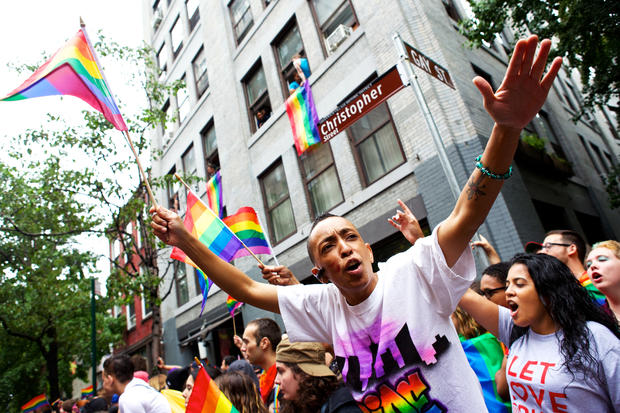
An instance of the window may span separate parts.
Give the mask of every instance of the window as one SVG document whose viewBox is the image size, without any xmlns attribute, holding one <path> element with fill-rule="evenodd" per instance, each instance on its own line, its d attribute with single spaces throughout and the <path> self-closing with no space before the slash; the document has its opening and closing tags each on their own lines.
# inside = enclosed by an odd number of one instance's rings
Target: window
<svg viewBox="0 0 620 413">
<path fill-rule="evenodd" d="M 199 21 L 200 17 L 199 10 L 199 0 L 187 0 L 186 3 L 187 14 L 189 21 L 189 28 L 190 34 L 196 26 Z"/>
<path fill-rule="evenodd" d="M 136 323 L 135 304 L 135 303 L 132 297 L 132 299 L 126 306 L 127 330 L 132 328 L 135 327 Z"/>
<path fill-rule="evenodd" d="M 177 107 L 179 124 L 182 124 L 185 119 L 189 113 L 190 109 L 190 103 L 188 94 L 186 86 L 184 86 L 178 90 L 176 95 L 177 99 Z M 185 75 L 181 79 L 182 82 L 185 83 Z"/>
<path fill-rule="evenodd" d="M 163 19 L 163 6 L 160 1 L 161 0 L 155 0 L 152 7 L 153 11 L 153 23 L 152 27 L 154 32 L 159 28 Z"/>
<path fill-rule="evenodd" d="M 600 163 L 601 169 L 603 169 L 603 174 L 605 175 L 609 173 L 609 169 L 598 146 L 594 144 L 591 142 L 589 142 L 591 148 L 594 152 L 596 156 L 596 157 Z"/>
<path fill-rule="evenodd" d="M 254 132 L 262 126 L 269 118 L 272 112 L 264 72 L 260 60 L 243 81 L 251 124 L 251 131 Z"/>
<path fill-rule="evenodd" d="M 601 165 L 594 159 L 594 155 L 591 148 L 589 144 L 590 143 L 586 141 L 583 136 L 579 135 L 578 135 L 581 143 L 585 150 L 592 164 L 597 172 L 600 176 L 604 175 L 604 172 Z"/>
<path fill-rule="evenodd" d="M 461 19 L 460 13 L 459 12 L 455 4 L 454 5 L 454 0 L 442 0 L 445 9 L 448 15 L 454 22 L 459 23 Z"/>
<path fill-rule="evenodd" d="M 220 169 L 220 165 L 216 137 L 213 122 L 210 122 L 201 132 L 202 143 L 204 154 L 204 162 L 207 178 L 213 176 L 216 171 Z"/>
<path fill-rule="evenodd" d="M 539 130 L 539 136 L 540 136 L 548 140 L 554 153 L 563 158 L 566 159 L 566 156 L 554 131 L 552 127 L 548 116 L 546 112 L 541 111 L 536 115 L 535 120 Z"/>
<path fill-rule="evenodd" d="M 152 315 L 152 307 L 148 301 L 148 298 L 144 297 L 141 297 L 141 303 L 142 317 L 143 323 L 146 318 L 147 318 Z"/>
<path fill-rule="evenodd" d="M 329 38 L 331 34 L 335 32 L 340 25 L 354 29 L 358 27 L 358 22 L 350 0 L 312 0 L 311 3 L 319 28 L 325 39 Z"/>
<path fill-rule="evenodd" d="M 122 307 L 118 305 L 115 304 L 113 308 L 113 316 L 116 318 L 120 317 L 122 314 Z"/>
<path fill-rule="evenodd" d="M 194 77 L 196 82 L 196 86 L 197 96 L 200 97 L 209 86 L 209 82 L 207 73 L 206 60 L 206 53 L 203 46 L 199 51 L 194 58 L 192 62 Z"/>
<path fill-rule="evenodd" d="M 164 118 L 163 118 L 161 126 L 162 128 L 162 134 L 165 134 L 167 127 L 166 127 L 171 118 L 170 109 L 171 108 L 170 101 L 168 98 L 162 107 L 162 110 Z M 168 135 L 164 135 L 163 140 L 163 145 L 161 146 L 166 147 L 168 144 L 171 136 L 169 133 Z"/>
<path fill-rule="evenodd" d="M 404 162 L 405 158 L 386 103 L 383 103 L 349 128 L 348 133 L 355 150 L 355 154 L 358 166 L 363 171 L 363 179 L 366 185 L 371 184 Z"/>
<path fill-rule="evenodd" d="M 285 98 L 289 96 L 289 89 L 288 85 L 295 80 L 296 70 L 292 62 L 292 57 L 297 54 L 304 55 L 304 47 L 302 41 L 296 22 L 294 20 L 276 39 L 273 45 L 276 57 L 276 61 Z"/>
<path fill-rule="evenodd" d="M 191 145 L 182 156 L 183 171 L 185 175 L 196 176 L 197 174 L 197 168 L 196 164 L 195 153 L 193 145 Z M 198 183 L 196 183 L 193 188 L 196 192 L 198 189 Z M 185 191 L 187 197 L 187 188 Z"/>
<path fill-rule="evenodd" d="M 178 16 L 174 23 L 170 32 L 173 57 L 176 58 L 183 46 L 183 30 L 182 25 Z"/>
<path fill-rule="evenodd" d="M 565 83 L 561 78 L 558 78 L 558 82 L 559 87 L 561 90 L 561 94 L 563 99 L 565 103 L 567 103 L 572 112 L 576 113 L 578 109 L 577 108 L 573 102 L 566 88 Z"/>
<path fill-rule="evenodd" d="M 296 226 L 291 202 L 284 170 L 281 159 L 276 164 L 269 169 L 260 179 L 268 220 L 270 232 L 273 242 L 277 243 L 296 232 Z"/>
<path fill-rule="evenodd" d="M 343 196 L 336 168 L 334 163 L 330 143 L 319 145 L 313 149 L 304 153 L 300 158 L 305 185 L 310 199 L 312 215 L 314 217 L 318 217 L 343 201 Z"/>
<path fill-rule="evenodd" d="M 472 63 L 472 68 L 475 74 L 483 78 L 490 84 L 494 91 L 495 89 L 496 91 L 495 86 L 496 87 L 493 80 L 491 75 L 477 66 L 473 64 Z"/>
<path fill-rule="evenodd" d="M 175 262 L 175 278 L 177 297 L 177 304 L 179 307 L 183 305 L 189 301 L 188 283 L 185 263 L 179 262 Z"/>
<path fill-rule="evenodd" d="M 163 80 L 166 76 L 167 72 L 167 60 L 168 52 L 165 41 L 161 46 L 157 53 L 157 62 L 160 73 L 159 74 L 159 81 Z"/>
<path fill-rule="evenodd" d="M 168 174 L 173 181 L 167 185 L 167 198 L 168 208 L 178 212 L 179 210 L 178 187 L 179 185 L 176 178 L 173 177 L 176 172 L 176 167 L 173 167 Z"/>
<path fill-rule="evenodd" d="M 253 25 L 253 17 L 251 12 L 249 0 L 233 0 L 229 6 L 235 39 L 238 45 L 247 34 Z"/>
<path fill-rule="evenodd" d="M 119 238 L 116 238 L 112 243 L 112 259 L 117 259 L 121 252 L 121 242 Z"/>
</svg>

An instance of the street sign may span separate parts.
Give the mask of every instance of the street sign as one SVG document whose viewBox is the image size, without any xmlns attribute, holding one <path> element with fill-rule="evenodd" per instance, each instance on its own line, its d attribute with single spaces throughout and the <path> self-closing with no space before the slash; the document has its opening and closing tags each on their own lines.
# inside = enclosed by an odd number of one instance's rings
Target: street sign
<svg viewBox="0 0 620 413">
<path fill-rule="evenodd" d="M 447 70 L 435 62 L 407 43 L 403 41 L 409 60 L 416 66 L 453 89 L 455 89 L 454 84 Z"/>
<path fill-rule="evenodd" d="M 319 133 L 322 143 L 326 142 L 347 128 L 366 115 L 384 101 L 404 87 L 396 66 L 395 66 L 372 82 L 329 115 L 321 120 L 318 125 Z"/>
</svg>

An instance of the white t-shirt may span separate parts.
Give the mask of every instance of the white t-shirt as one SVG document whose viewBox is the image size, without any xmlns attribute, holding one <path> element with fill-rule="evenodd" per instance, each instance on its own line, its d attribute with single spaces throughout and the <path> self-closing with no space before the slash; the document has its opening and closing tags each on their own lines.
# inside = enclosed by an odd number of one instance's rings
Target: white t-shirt
<svg viewBox="0 0 620 413">
<path fill-rule="evenodd" d="M 119 413 L 171 413 L 170 405 L 164 396 L 152 387 L 147 384 L 142 380 L 134 377 L 126 386 L 123 392 L 119 398 Z"/>
<path fill-rule="evenodd" d="M 509 386 L 513 412 L 573 412 L 577 413 L 590 412 L 604 413 L 609 412 L 620 412 L 620 341 L 604 326 L 595 322 L 586 322 L 590 335 L 590 351 L 594 355 L 601 372 L 600 377 L 602 384 L 590 377 L 584 378 L 583 373 L 576 373 L 575 380 L 563 365 L 563 359 L 560 350 L 561 331 L 543 336 L 530 330 L 510 345 L 506 374 Z M 511 332 L 514 325 L 508 309 L 499 307 L 499 331 L 500 339 L 508 347 Z"/>
<path fill-rule="evenodd" d="M 443 254 L 438 244 L 435 230 L 431 236 L 419 240 L 408 250 L 394 256 L 381 266 L 376 287 L 368 298 L 358 305 L 350 306 L 334 284 L 278 287 L 279 306 L 290 341 L 315 341 L 332 343 L 346 384 L 364 411 L 423 411 L 436 412 L 445 408 L 452 412 L 486 412 L 479 381 L 469 365 L 450 317 L 458 302 L 475 277 L 475 268 L 471 251 L 467 248 L 452 269 L 448 268 Z"/>
</svg>

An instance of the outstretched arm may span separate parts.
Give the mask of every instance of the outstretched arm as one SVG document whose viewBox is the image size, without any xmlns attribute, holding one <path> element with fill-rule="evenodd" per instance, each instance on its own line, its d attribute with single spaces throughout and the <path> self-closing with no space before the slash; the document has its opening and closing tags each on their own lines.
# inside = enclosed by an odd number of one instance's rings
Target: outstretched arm
<svg viewBox="0 0 620 413">
<path fill-rule="evenodd" d="M 480 161 L 484 168 L 499 176 L 508 171 L 518 144 L 520 132 L 539 111 L 545 101 L 551 86 L 561 66 L 561 58 L 556 58 L 545 76 L 543 74 L 551 43 L 549 39 L 541 41 L 540 50 L 536 55 L 538 40 L 537 36 L 532 36 L 517 43 L 503 81 L 498 90 L 494 93 L 488 82 L 481 77 L 477 77 L 473 80 L 483 97 L 484 107 L 496 123 Z M 485 219 L 502 186 L 502 180 L 492 178 L 475 169 L 461 193 L 454 209 L 451 214 L 438 230 L 438 241 L 449 267 L 454 265 L 479 227 Z"/>
<path fill-rule="evenodd" d="M 256 282 L 235 267 L 219 258 L 204 244 L 187 231 L 177 214 L 160 206 L 149 211 L 153 214 L 151 226 L 155 235 L 168 245 L 179 247 L 199 267 L 205 272 L 214 283 L 227 293 L 241 301 L 272 312 L 279 313 L 276 287 L 272 285 Z"/>
<path fill-rule="evenodd" d="M 388 219 L 390 224 L 401 232 L 410 243 L 413 244 L 419 239 L 424 237 L 424 234 L 417 219 L 404 202 L 399 199 L 397 201 L 403 211 L 397 210 L 396 214 L 391 218 Z"/>
<path fill-rule="evenodd" d="M 497 264 L 501 262 L 501 259 L 494 247 L 493 247 L 485 237 L 480 234 L 480 241 L 475 241 L 471 242 L 472 249 L 478 247 L 482 249 L 485 253 L 489 261 L 489 264 Z"/>
<path fill-rule="evenodd" d="M 497 338 L 499 335 L 499 309 L 498 305 L 486 299 L 475 292 L 471 289 L 468 289 L 463 296 L 458 305 L 473 317 L 476 322 L 481 325 Z"/>
</svg>

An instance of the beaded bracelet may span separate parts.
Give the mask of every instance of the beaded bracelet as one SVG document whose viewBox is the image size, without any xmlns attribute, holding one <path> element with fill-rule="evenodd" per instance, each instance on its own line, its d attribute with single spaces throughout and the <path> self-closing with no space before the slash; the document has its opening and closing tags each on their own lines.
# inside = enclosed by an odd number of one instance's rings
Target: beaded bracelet
<svg viewBox="0 0 620 413">
<path fill-rule="evenodd" d="M 493 179 L 501 180 L 505 180 L 512 176 L 512 166 L 510 166 L 507 172 L 501 175 L 496 174 L 492 172 L 486 168 L 482 165 L 481 160 L 482 155 L 479 155 L 475 160 L 475 165 L 477 169 L 479 169 L 482 174 L 487 176 Z"/>
</svg>

